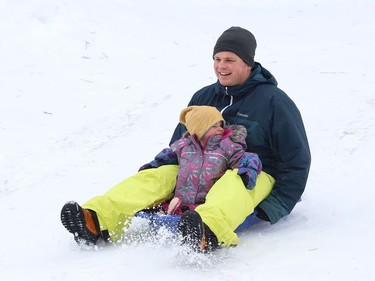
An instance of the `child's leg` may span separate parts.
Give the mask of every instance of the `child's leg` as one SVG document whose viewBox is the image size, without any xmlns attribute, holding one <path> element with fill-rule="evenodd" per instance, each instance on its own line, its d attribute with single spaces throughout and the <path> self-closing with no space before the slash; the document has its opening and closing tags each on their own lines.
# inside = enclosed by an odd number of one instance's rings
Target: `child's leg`
<svg viewBox="0 0 375 281">
<path fill-rule="evenodd" d="M 246 189 L 241 179 L 237 174 L 237 169 L 234 170 L 228 170 L 222 178 L 218 180 L 208 193 L 205 203 L 197 207 L 196 210 L 199 213 L 203 220 L 217 237 L 219 243 L 228 246 L 238 244 L 239 239 L 234 231 L 245 219 L 249 215 L 253 212 L 255 207 L 264 199 L 265 199 L 272 189 L 273 185 L 275 181 L 273 177 L 262 171 L 257 179 L 256 186 L 251 190 Z"/>
<path fill-rule="evenodd" d="M 178 170 L 178 166 L 174 165 L 166 165 L 155 169 L 150 169 L 144 170 L 131 177 L 128 178 L 116 185 L 103 195 L 95 197 L 85 203 L 82 207 L 88 209 L 95 211 L 98 217 L 101 230 L 108 230 L 111 240 L 115 241 L 121 238 L 124 232 L 124 227 L 130 222 L 130 218 L 137 212 L 145 208 L 156 205 L 171 197 L 176 183 L 176 178 Z"/>
</svg>

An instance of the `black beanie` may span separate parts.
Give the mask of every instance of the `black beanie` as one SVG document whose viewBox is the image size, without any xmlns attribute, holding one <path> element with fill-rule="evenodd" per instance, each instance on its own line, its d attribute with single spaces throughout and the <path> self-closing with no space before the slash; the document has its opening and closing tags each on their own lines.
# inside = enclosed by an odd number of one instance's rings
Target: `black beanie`
<svg viewBox="0 0 375 281">
<path fill-rule="evenodd" d="M 257 45 L 256 40 L 253 34 L 249 31 L 240 27 L 232 27 L 223 32 L 223 33 L 218 39 L 214 48 L 213 55 L 214 57 L 216 53 L 224 51 L 232 52 L 239 56 L 246 64 L 252 67 L 254 66 L 254 62 L 255 50 Z"/>
</svg>

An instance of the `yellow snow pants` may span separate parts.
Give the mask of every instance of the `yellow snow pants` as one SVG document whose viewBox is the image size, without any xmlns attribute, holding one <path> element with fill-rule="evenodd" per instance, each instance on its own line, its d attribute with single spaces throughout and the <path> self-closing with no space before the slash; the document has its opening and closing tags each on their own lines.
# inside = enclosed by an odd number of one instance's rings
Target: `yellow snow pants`
<svg viewBox="0 0 375 281">
<path fill-rule="evenodd" d="M 150 169 L 144 170 L 124 180 L 107 191 L 104 195 L 95 197 L 81 206 L 95 211 L 98 217 L 99 223 L 102 231 L 107 230 L 112 241 L 117 241 L 121 239 L 125 229 L 131 221 L 131 218 L 139 211 L 145 208 L 157 205 L 172 197 L 176 181 L 178 166 L 174 165 L 167 165 L 154 169 Z M 217 237 L 219 242 L 225 246 L 238 244 L 239 240 L 234 230 L 253 212 L 255 207 L 270 193 L 274 183 L 274 179 L 269 175 L 263 172 L 258 176 L 256 184 L 253 190 L 246 189 L 236 170 L 228 170 L 221 179 L 216 182 L 207 195 L 205 203 L 197 207 L 196 210 L 201 216 L 203 220 L 209 227 Z"/>
</svg>

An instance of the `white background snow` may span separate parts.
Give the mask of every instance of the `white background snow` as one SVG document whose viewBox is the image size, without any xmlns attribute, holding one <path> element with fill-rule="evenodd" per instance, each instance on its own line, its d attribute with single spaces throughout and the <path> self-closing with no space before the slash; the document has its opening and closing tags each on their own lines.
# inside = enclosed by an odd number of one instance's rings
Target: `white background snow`
<svg viewBox="0 0 375 281">
<path fill-rule="evenodd" d="M 375 258 L 374 158 L 375 154 L 375 54 L 375 3 L 371 0 L 291 0 L 287 1 L 219 0 L 162 1 L 96 0 L 65 1 L 19 0 L 0 0 L 0 280 L 245 280 L 371 280 Z M 195 91 L 216 81 L 212 65 L 212 50 L 218 36 L 226 29 L 235 25 L 246 27 L 254 33 L 259 43 L 255 58 L 274 74 L 280 86 L 297 104 L 303 116 L 310 143 L 313 160 L 309 180 L 302 200 L 290 215 L 274 225 L 263 223 L 240 235 L 241 245 L 207 256 L 196 256 L 190 261 L 179 254 L 179 247 L 168 243 L 166 238 L 154 243 L 122 245 L 93 250 L 81 249 L 62 225 L 59 218 L 61 208 L 66 201 L 75 200 L 82 203 L 106 190 L 137 171 L 139 166 L 152 159 L 159 150 L 167 146 L 181 111 Z"/>
</svg>

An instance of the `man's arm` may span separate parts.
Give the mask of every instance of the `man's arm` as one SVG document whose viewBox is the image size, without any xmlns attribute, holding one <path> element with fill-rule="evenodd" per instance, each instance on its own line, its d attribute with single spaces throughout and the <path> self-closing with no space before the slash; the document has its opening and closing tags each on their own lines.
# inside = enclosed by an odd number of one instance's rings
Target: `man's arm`
<svg viewBox="0 0 375 281">
<path fill-rule="evenodd" d="M 285 95 L 279 95 L 273 102 L 274 112 L 271 125 L 272 131 L 272 145 L 273 153 L 278 162 L 277 167 L 277 172 L 275 176 L 276 181 L 270 195 L 263 201 L 258 206 L 265 214 L 271 223 L 276 223 L 280 218 L 289 214 L 300 199 L 304 191 L 308 176 L 311 162 L 311 156 L 308 142 L 303 122 L 300 113 L 294 103 Z"/>
</svg>

